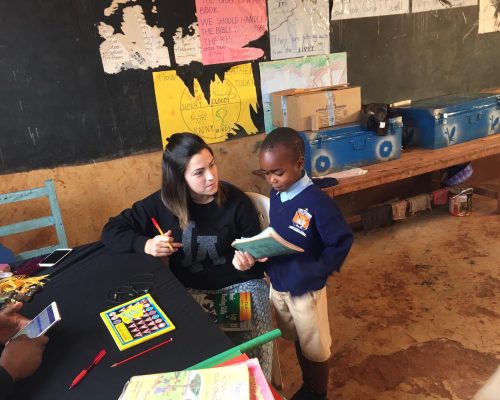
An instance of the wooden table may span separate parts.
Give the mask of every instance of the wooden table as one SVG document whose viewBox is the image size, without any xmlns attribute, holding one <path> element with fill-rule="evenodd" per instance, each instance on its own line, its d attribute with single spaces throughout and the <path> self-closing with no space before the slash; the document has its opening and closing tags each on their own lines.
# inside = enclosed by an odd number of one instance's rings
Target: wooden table
<svg viewBox="0 0 500 400">
<path fill-rule="evenodd" d="M 400 159 L 361 167 L 369 171 L 363 175 L 340 180 L 337 186 L 323 189 L 333 197 L 397 181 L 442 169 L 459 164 L 490 156 L 496 156 L 494 166 L 497 170 L 497 191 L 484 191 L 480 194 L 493 195 L 497 198 L 497 210 L 500 214 L 500 133 L 490 136 L 440 149 L 434 150 L 419 148 L 412 148 L 404 151 Z"/>
</svg>

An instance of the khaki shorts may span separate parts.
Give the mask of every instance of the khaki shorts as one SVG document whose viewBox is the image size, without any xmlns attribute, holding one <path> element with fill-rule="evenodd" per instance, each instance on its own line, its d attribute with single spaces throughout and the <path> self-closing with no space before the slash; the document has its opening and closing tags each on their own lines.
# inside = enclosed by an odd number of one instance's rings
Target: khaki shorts
<svg viewBox="0 0 500 400">
<path fill-rule="evenodd" d="M 332 342 L 330 332 L 330 328 L 328 319 L 326 286 L 318 291 L 308 292 L 300 296 L 292 297 L 289 292 L 279 292 L 271 288 L 271 297 L 276 313 L 276 319 L 278 327 L 282 332 L 283 338 L 294 341 L 299 340 L 301 350 L 304 356 L 311 361 L 320 362 L 328 360 L 331 355 L 330 347 Z"/>
</svg>

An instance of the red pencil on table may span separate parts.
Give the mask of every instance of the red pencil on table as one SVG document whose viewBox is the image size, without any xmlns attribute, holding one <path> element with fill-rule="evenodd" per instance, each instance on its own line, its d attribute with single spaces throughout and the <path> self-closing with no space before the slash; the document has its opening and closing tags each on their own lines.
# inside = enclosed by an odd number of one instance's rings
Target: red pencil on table
<svg viewBox="0 0 500 400">
<path fill-rule="evenodd" d="M 97 365 L 106 354 L 106 350 L 103 349 L 99 351 L 99 352 L 88 367 L 80 372 L 75 378 L 72 382 L 69 388 L 69 390 L 70 390 L 80 382 L 87 374 L 93 366 Z"/>
<path fill-rule="evenodd" d="M 140 356 L 157 348 L 173 341 L 173 338 L 171 338 L 154 346 L 136 354 L 130 357 L 118 362 L 111 365 L 111 368 L 115 367 L 127 362 Z"/>
<path fill-rule="evenodd" d="M 154 225 L 160 234 L 160 235 L 164 235 L 164 232 L 162 230 L 154 217 L 151 218 L 151 219 Z M 170 249 L 171 250 L 173 251 L 174 250 L 170 243 L 171 242 L 167 242 L 168 245 Z"/>
</svg>

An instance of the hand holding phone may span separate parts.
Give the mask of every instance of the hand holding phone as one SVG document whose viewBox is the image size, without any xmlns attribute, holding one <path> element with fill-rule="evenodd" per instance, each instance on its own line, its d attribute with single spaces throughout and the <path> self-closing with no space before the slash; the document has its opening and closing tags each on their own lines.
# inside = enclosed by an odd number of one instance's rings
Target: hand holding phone
<svg viewBox="0 0 500 400">
<path fill-rule="evenodd" d="M 29 319 L 28 319 L 18 312 L 23 306 L 23 302 L 6 302 L 3 307 L 0 311 L 0 343 L 5 343 L 22 328 L 29 323 Z"/>
<path fill-rule="evenodd" d="M 38 264 L 41 267 L 51 267 L 57 264 L 58 263 L 70 253 L 73 249 L 69 248 L 60 248 L 62 249 L 57 249 L 50 254 Z"/>
<path fill-rule="evenodd" d="M 44 334 L 51 327 L 61 319 L 58 308 L 56 302 L 53 302 L 43 310 L 34 318 L 23 328 L 16 333 L 10 340 L 12 340 L 21 335 L 25 335 L 31 338 L 35 338 L 40 336 Z"/>
</svg>

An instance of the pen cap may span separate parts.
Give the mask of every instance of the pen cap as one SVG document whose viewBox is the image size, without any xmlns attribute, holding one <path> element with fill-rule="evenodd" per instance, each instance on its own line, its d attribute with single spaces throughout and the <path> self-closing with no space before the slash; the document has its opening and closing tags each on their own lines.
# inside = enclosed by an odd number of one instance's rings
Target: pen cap
<svg viewBox="0 0 500 400">
<path fill-rule="evenodd" d="M 94 364 L 98 363 L 107 353 L 106 350 L 102 349 L 97 355 L 94 360 Z"/>
</svg>

